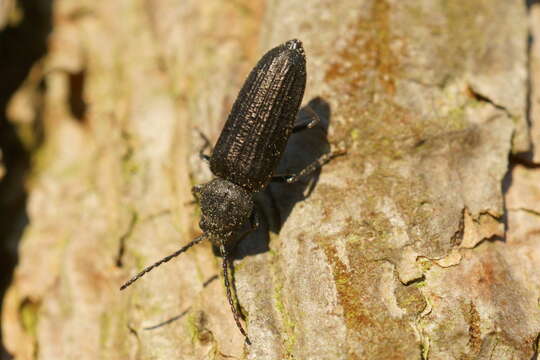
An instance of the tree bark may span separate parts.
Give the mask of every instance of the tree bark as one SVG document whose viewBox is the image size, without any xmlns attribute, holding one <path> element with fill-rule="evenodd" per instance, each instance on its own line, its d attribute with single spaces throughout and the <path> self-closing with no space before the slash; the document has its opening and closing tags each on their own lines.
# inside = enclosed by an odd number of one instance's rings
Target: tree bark
<svg viewBox="0 0 540 360">
<path fill-rule="evenodd" d="M 51 10 L 42 13 L 50 18 L 46 53 L 34 60 L 5 105 L 6 122 L 15 128 L 31 159 L 25 182 L 27 223 L 18 246 L 18 262 L 2 305 L 2 334 L 7 352 L 16 359 L 526 359 L 537 358 L 540 329 L 540 99 L 540 3 L 519 0 L 439 1 L 364 0 L 360 1 L 223 1 L 119 0 L 102 2 L 33 0 Z M 318 174 L 296 185 L 274 184 L 254 198 L 262 220 L 260 229 L 241 240 L 235 252 L 234 284 L 252 344 L 248 347 L 236 327 L 225 296 L 220 258 L 215 256 L 209 243 L 201 244 L 121 292 L 118 287 L 136 272 L 199 236 L 199 206 L 193 203 L 190 188 L 211 178 L 210 171 L 197 155 L 202 143 L 197 128 L 215 142 L 243 80 L 263 52 L 292 37 L 303 41 L 307 58 L 308 82 L 304 102 L 322 118 L 321 126 L 292 136 L 278 172 L 295 172 L 334 146 L 347 146 L 348 153 L 324 166 Z M 304 106 L 299 118 L 311 116 Z"/>
</svg>

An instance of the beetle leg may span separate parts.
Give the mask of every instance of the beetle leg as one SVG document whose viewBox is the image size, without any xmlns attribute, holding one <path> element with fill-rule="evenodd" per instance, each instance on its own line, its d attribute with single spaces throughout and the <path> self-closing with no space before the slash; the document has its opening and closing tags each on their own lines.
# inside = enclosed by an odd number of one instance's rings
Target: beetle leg
<svg viewBox="0 0 540 360">
<path fill-rule="evenodd" d="M 246 236 L 259 228 L 260 224 L 259 218 L 256 210 L 253 210 L 249 220 L 250 224 L 250 228 L 242 232 L 238 237 L 240 239 L 244 238 Z"/>
<path fill-rule="evenodd" d="M 253 231 L 259 228 L 260 224 L 259 218 L 256 210 L 254 209 L 251 215 L 250 220 L 251 227 L 251 231 Z"/>
<path fill-rule="evenodd" d="M 271 181 L 273 182 L 290 183 L 288 184 L 295 183 L 303 177 L 308 175 L 312 173 L 334 158 L 345 154 L 347 150 L 339 149 L 325 154 L 315 161 L 296 174 L 292 174 L 276 175 L 272 177 Z"/>
<path fill-rule="evenodd" d="M 200 190 L 201 192 L 202 185 L 199 184 L 192 187 L 191 191 L 194 198 L 198 200 L 199 198 Z"/>
<path fill-rule="evenodd" d="M 208 138 L 200 129 L 196 128 L 196 130 L 199 134 L 203 140 L 204 143 L 202 147 L 200 148 L 199 153 L 199 157 L 203 160 L 208 162 L 209 160 L 210 162 L 210 155 L 205 154 L 204 152 L 207 148 L 211 148 L 211 146 L 210 142 Z"/>
<path fill-rule="evenodd" d="M 228 270 L 229 262 L 228 254 L 223 239 L 219 238 L 219 247 L 221 255 L 223 260 L 222 267 L 227 298 L 236 324 L 238 328 L 244 337 L 247 344 L 251 344 L 248 336 L 241 324 L 240 319 L 240 315 L 236 306 L 232 298 L 231 290 L 231 286 L 229 282 Z"/>
<path fill-rule="evenodd" d="M 305 109 L 309 110 L 312 116 L 310 121 L 294 126 L 292 133 L 296 133 L 303 130 L 312 128 L 316 126 L 320 121 L 320 118 L 316 112 L 309 105 L 305 105 Z"/>
</svg>

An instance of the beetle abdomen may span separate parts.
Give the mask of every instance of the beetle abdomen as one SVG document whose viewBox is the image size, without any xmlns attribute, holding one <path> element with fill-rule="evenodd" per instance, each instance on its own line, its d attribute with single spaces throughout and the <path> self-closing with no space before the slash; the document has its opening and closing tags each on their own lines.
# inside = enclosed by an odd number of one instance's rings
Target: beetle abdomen
<svg viewBox="0 0 540 360">
<path fill-rule="evenodd" d="M 281 157 L 291 132 L 303 97 L 306 80 L 305 59 L 301 41 L 291 40 L 266 53 L 250 73 L 239 94 L 213 151 L 210 161 L 211 170 L 216 176 L 230 181 L 250 191 L 260 190 L 268 183 Z"/>
</svg>

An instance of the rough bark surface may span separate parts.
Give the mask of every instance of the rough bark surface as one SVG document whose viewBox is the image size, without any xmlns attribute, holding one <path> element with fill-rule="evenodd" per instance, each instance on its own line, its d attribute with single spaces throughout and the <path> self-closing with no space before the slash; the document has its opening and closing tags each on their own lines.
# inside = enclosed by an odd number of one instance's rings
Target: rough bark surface
<svg viewBox="0 0 540 360">
<path fill-rule="evenodd" d="M 7 352 L 16 359 L 518 359 L 536 359 L 540 332 L 540 60 L 540 3 L 520 0 L 421 0 L 412 2 L 396 0 L 295 1 L 224 1 L 120 0 L 99 2 L 79 0 L 33 1 L 50 23 L 46 53 L 32 60 L 3 105 L 5 123 L 12 126 L 31 159 L 25 182 L 25 214 L 13 215 L 29 218 L 18 244 L 18 262 L 2 304 L 2 338 Z M 211 174 L 196 154 L 202 142 L 194 128 L 199 128 L 215 142 L 244 77 L 264 51 L 290 38 L 302 39 L 307 55 L 308 84 L 304 100 L 324 121 L 320 127 L 292 136 L 279 172 L 295 172 L 337 143 L 346 144 L 349 154 L 328 163 L 316 177 L 293 186 L 276 183 L 255 198 L 262 217 L 262 227 L 239 242 L 235 263 L 235 287 L 253 346 L 245 345 L 229 310 L 220 272 L 220 261 L 208 243 L 197 246 L 120 293 L 119 285 L 145 266 L 170 253 L 198 235 L 198 206 L 191 203 L 190 186 L 210 180 Z M 5 31 L 22 25 L 29 12 L 19 11 L 20 22 L 2 14 L 0 24 Z M 1 222 L 6 241 L 20 233 Z M 6 159 L 3 186 L 13 167 Z M 10 12 L 29 9 L 19 4 Z M 10 208 L 2 205 L 4 220 Z"/>
</svg>

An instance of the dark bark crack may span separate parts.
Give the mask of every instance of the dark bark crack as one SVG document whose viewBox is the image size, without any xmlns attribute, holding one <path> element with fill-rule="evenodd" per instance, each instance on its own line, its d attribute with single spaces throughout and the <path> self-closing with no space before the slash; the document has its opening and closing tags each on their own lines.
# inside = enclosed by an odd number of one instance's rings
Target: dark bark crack
<svg viewBox="0 0 540 360">
<path fill-rule="evenodd" d="M 512 117 L 512 115 L 508 109 L 504 106 L 495 102 L 486 95 L 480 93 L 480 92 L 473 88 L 472 84 L 468 84 L 467 89 L 470 95 L 476 100 L 480 102 L 484 102 L 490 104 L 496 108 L 503 111 L 510 117 Z"/>
<path fill-rule="evenodd" d="M 127 229 L 121 237 L 120 236 L 119 243 L 119 247 L 115 262 L 115 265 L 119 268 L 123 267 L 123 259 L 125 252 L 125 243 L 128 238 L 132 235 L 134 228 L 137 222 L 138 216 L 136 212 L 132 212 L 130 222 Z"/>
</svg>

